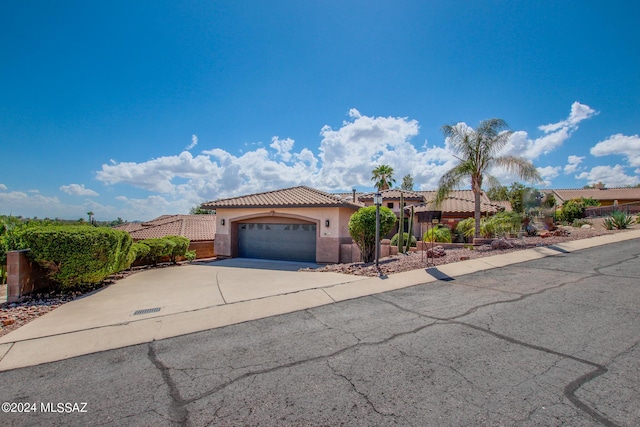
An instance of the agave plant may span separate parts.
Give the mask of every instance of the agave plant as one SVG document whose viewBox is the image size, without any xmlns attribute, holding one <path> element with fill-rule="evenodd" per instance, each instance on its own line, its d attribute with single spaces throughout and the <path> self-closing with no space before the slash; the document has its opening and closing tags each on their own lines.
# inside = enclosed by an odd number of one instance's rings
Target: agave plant
<svg viewBox="0 0 640 427">
<path fill-rule="evenodd" d="M 613 211 L 610 217 L 604 219 L 603 225 L 607 230 L 620 229 L 627 229 L 634 221 L 632 217 L 623 212 L 619 211 Z"/>
</svg>

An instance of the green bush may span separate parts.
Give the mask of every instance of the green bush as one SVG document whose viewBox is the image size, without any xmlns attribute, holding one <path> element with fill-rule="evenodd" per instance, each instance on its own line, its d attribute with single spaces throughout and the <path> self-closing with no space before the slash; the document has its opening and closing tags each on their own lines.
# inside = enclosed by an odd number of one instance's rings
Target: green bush
<svg viewBox="0 0 640 427">
<path fill-rule="evenodd" d="M 368 206 L 360 209 L 351 216 L 348 227 L 350 235 L 361 251 L 362 261 L 366 263 L 372 262 L 375 258 L 376 222 L 376 206 Z M 393 212 L 388 208 L 384 206 L 380 208 L 380 236 L 384 236 L 390 232 L 396 224 L 397 218 Z"/>
<path fill-rule="evenodd" d="M 587 206 L 598 206 L 599 202 L 591 198 L 576 198 L 568 201 L 563 204 L 561 208 L 557 213 L 557 217 L 561 222 L 572 223 L 575 219 L 579 219 L 584 217 L 585 211 Z"/>
<path fill-rule="evenodd" d="M 109 275 L 128 268 L 132 240 L 129 234 L 123 231 L 89 226 L 28 226 L 16 232 L 20 247 L 15 249 L 30 249 L 28 256 L 46 269 L 50 279 L 60 285 L 62 289 L 69 289 L 83 285 L 99 283 Z"/>
<path fill-rule="evenodd" d="M 184 257 L 190 262 L 194 261 L 195 260 L 197 256 L 196 251 L 186 251 Z"/>
<path fill-rule="evenodd" d="M 168 236 L 164 238 L 171 240 L 175 245 L 172 249 L 169 255 L 171 262 L 175 264 L 177 263 L 177 257 L 184 257 L 188 249 L 191 241 L 187 238 L 182 236 Z"/>
<path fill-rule="evenodd" d="M 142 243 L 138 242 L 134 242 L 131 247 L 129 254 L 128 261 L 129 268 L 134 262 L 139 261 L 147 257 L 150 251 L 150 247 Z"/>
<path fill-rule="evenodd" d="M 451 243 L 452 241 L 451 231 L 448 227 L 438 224 L 424 233 L 423 238 L 423 242 L 430 242 Z"/>
<path fill-rule="evenodd" d="M 463 236 L 465 239 L 473 238 L 475 233 L 475 219 L 472 217 L 466 218 L 460 221 L 456 226 L 455 231 L 459 236 Z"/>
<path fill-rule="evenodd" d="M 623 212 L 617 211 L 613 211 L 610 217 L 604 219 L 603 225 L 607 230 L 620 229 L 627 229 L 634 221 L 632 217 Z"/>
<path fill-rule="evenodd" d="M 143 244 L 149 247 L 149 251 L 145 257 L 153 266 L 157 266 L 157 265 L 161 258 L 166 257 L 170 257 L 176 245 L 174 241 L 165 237 L 161 238 L 157 238 L 145 239 L 138 242 L 138 243 Z"/>
<path fill-rule="evenodd" d="M 481 221 L 481 234 L 486 237 L 502 237 L 506 235 L 515 235 L 521 230 L 522 222 L 522 217 L 520 214 L 513 212 L 500 212 Z"/>
<path fill-rule="evenodd" d="M 393 246 L 398 246 L 399 237 L 399 233 L 396 233 L 392 238 L 390 244 Z M 413 248 L 417 246 L 417 240 L 415 236 L 411 235 L 411 240 L 410 244 Z M 409 233 L 404 231 L 403 236 L 403 242 L 405 243 L 407 242 L 409 238 Z"/>
</svg>

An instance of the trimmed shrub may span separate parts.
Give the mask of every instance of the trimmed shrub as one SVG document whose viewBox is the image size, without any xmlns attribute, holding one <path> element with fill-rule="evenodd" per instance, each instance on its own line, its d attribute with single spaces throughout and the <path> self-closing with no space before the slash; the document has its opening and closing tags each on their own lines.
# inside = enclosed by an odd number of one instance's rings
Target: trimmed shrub
<svg viewBox="0 0 640 427">
<path fill-rule="evenodd" d="M 375 256 L 376 224 L 376 206 L 368 206 L 370 207 L 361 208 L 350 217 L 348 229 L 351 237 L 358 246 L 361 252 L 363 262 L 368 263 L 374 261 Z M 393 212 L 388 208 L 384 206 L 380 208 L 380 236 L 384 236 L 390 232 L 395 225 L 397 218 Z"/>
<path fill-rule="evenodd" d="M 157 238 L 145 239 L 137 243 L 143 244 L 149 247 L 149 251 L 146 256 L 153 266 L 157 266 L 157 265 L 161 258 L 171 256 L 172 252 L 176 245 L 172 240 L 165 237 L 161 238 Z"/>
<path fill-rule="evenodd" d="M 184 257 L 190 262 L 194 261 L 195 260 L 197 256 L 196 251 L 186 251 Z"/>
<path fill-rule="evenodd" d="M 148 255 L 150 251 L 150 247 L 142 243 L 138 242 L 134 242 L 129 253 L 128 264 L 129 268 L 135 262 L 144 259 Z"/>
<path fill-rule="evenodd" d="M 128 267 L 132 242 L 130 235 L 123 231 L 91 226 L 30 226 L 16 232 L 22 249 L 30 249 L 28 256 L 47 270 L 48 277 L 64 289 L 69 289 L 87 284 L 95 284 L 100 282 L 110 275 Z"/>
<path fill-rule="evenodd" d="M 172 263 L 177 264 L 177 257 L 184 257 L 188 249 L 190 242 L 188 238 L 181 236 L 168 236 L 164 238 L 171 240 L 175 245 L 172 250 L 169 256 Z"/>
<path fill-rule="evenodd" d="M 440 224 L 430 229 L 424 233 L 423 237 L 423 241 L 428 242 L 451 243 L 452 241 L 451 230 L 447 227 Z"/>
<path fill-rule="evenodd" d="M 396 233 L 392 238 L 390 244 L 393 246 L 398 246 L 399 237 L 399 233 Z M 417 240 L 415 236 L 411 235 L 411 240 L 410 244 L 413 248 L 417 246 Z M 407 242 L 409 238 L 409 233 L 404 231 L 403 236 L 403 242 Z"/>
</svg>

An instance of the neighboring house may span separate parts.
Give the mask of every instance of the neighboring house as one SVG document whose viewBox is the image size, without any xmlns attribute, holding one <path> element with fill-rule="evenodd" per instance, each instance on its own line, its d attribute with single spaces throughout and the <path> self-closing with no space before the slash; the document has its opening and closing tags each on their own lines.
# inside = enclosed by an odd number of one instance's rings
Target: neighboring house
<svg viewBox="0 0 640 427">
<path fill-rule="evenodd" d="M 551 193 L 555 197 L 556 201 L 559 206 L 572 199 L 584 197 L 585 198 L 591 198 L 600 202 L 600 206 L 608 206 L 625 204 L 630 203 L 640 203 L 640 188 L 605 188 L 603 184 L 598 184 L 597 188 L 579 189 L 563 189 L 543 190 L 543 193 Z"/>
<path fill-rule="evenodd" d="M 215 209 L 217 220 L 215 250 L 217 257 L 240 257 L 300 261 L 320 263 L 339 263 L 341 244 L 351 243 L 348 227 L 349 219 L 362 205 L 337 196 L 304 186 L 290 188 L 207 202 L 201 205 L 203 209 Z"/>
<path fill-rule="evenodd" d="M 184 236 L 190 240 L 189 250 L 196 251 L 196 259 L 211 258 L 215 256 L 214 243 L 216 232 L 216 215 L 163 215 L 153 220 L 140 223 L 125 223 L 112 228 L 129 232 L 134 241 L 138 241 L 150 238 L 158 238 L 173 235 Z"/>
<path fill-rule="evenodd" d="M 471 190 L 455 190 L 450 193 L 449 197 L 442 202 L 441 206 L 435 208 L 433 201 L 436 195 L 436 191 L 412 191 L 392 189 L 381 191 L 384 206 L 391 208 L 399 219 L 400 194 L 402 191 L 405 207 L 405 225 L 404 230 L 408 232 L 409 213 L 410 207 L 414 205 L 414 212 L 439 211 L 441 216 L 440 222 L 454 230 L 460 220 L 474 216 L 475 208 L 474 195 Z M 483 216 L 492 215 L 498 212 L 511 209 L 509 202 L 492 202 L 483 191 L 481 198 L 481 212 Z M 373 205 L 374 192 L 356 195 L 358 201 L 362 202 L 367 206 Z M 413 234 L 419 241 L 426 227 L 418 222 L 417 216 L 413 225 Z M 351 199 L 354 195 L 346 193 L 341 196 Z M 398 226 L 389 234 L 392 236 L 397 233 Z"/>
</svg>

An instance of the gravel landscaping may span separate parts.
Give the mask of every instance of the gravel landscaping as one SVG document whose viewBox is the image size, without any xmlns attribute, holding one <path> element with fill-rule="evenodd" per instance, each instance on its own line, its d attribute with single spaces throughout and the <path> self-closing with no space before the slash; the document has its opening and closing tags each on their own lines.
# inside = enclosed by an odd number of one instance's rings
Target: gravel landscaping
<svg viewBox="0 0 640 427">
<path fill-rule="evenodd" d="M 588 238 L 613 233 L 624 232 L 624 230 L 607 231 L 599 225 L 592 228 L 580 228 L 566 227 L 567 235 L 543 237 L 537 236 L 526 236 L 521 239 L 506 239 L 500 242 L 502 247 L 498 248 L 489 245 L 477 246 L 472 249 L 464 248 L 435 250 L 445 255 L 437 257 L 427 257 L 427 253 L 421 251 L 391 256 L 380 260 L 380 272 L 385 275 L 460 261 L 466 259 L 473 259 L 505 253 L 518 250 L 547 245 L 552 245 L 568 241 Z M 83 292 L 77 292 L 69 294 L 51 293 L 41 293 L 24 297 L 17 303 L 0 303 L 0 336 L 7 334 L 32 320 L 49 312 L 62 305 L 98 288 L 111 284 L 120 279 L 143 269 L 137 269 L 120 273 L 111 277 L 99 285 Z M 350 263 L 329 265 L 310 271 L 333 272 L 375 277 L 379 274 L 374 263 Z M 6 284 L 0 287 L 0 300 L 6 299 Z M 640 224 L 636 224 L 631 228 L 640 228 Z"/>
</svg>

